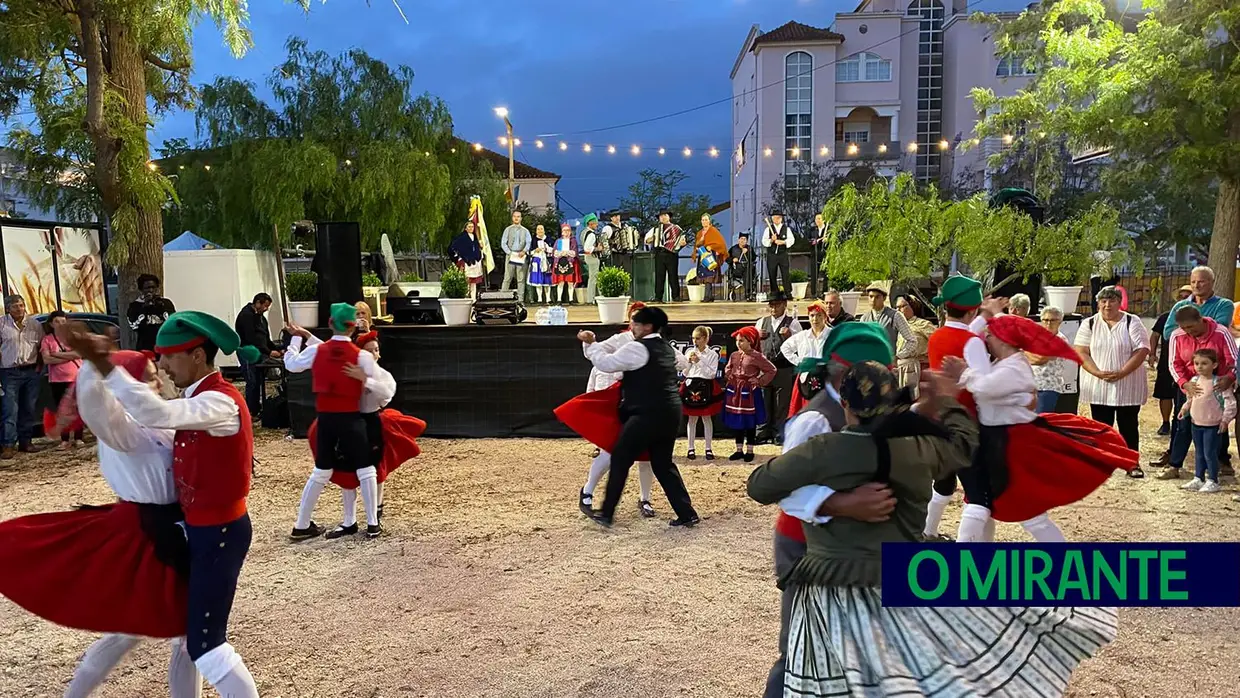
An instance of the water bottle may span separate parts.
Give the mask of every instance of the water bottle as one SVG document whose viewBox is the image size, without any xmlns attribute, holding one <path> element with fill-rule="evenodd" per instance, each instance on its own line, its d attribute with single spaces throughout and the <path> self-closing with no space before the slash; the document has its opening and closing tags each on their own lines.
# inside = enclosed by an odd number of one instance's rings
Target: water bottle
<svg viewBox="0 0 1240 698">
<path fill-rule="evenodd" d="M 565 326 L 568 324 L 567 320 L 568 310 L 562 306 L 558 306 L 557 309 L 556 320 L 557 318 L 557 324 L 561 326 Z"/>
<path fill-rule="evenodd" d="M 536 313 L 536 324 L 542 326 L 549 325 L 550 321 L 549 310 L 546 308 L 540 308 Z"/>
</svg>

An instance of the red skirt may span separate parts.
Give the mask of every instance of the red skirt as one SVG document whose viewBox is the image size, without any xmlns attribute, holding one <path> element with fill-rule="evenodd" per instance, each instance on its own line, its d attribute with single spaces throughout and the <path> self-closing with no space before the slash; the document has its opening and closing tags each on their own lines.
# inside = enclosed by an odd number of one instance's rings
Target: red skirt
<svg viewBox="0 0 1240 698">
<path fill-rule="evenodd" d="M 619 408 L 621 392 L 621 383 L 617 382 L 605 389 L 581 394 L 556 408 L 554 412 L 557 418 L 577 434 L 603 451 L 612 452 L 623 425 L 619 417 Z M 637 460 L 648 461 L 649 457 L 647 453 L 641 453 Z"/>
<path fill-rule="evenodd" d="M 389 474 L 405 462 L 418 456 L 421 452 L 416 440 L 424 431 L 427 425 L 423 420 L 405 415 L 394 409 L 383 409 L 379 414 L 382 427 L 384 445 L 382 458 L 377 468 L 377 481 L 382 484 Z M 355 472 L 349 472 L 333 470 L 330 481 L 344 489 L 355 489 L 360 485 Z M 308 431 L 308 437 L 312 455 L 316 455 L 317 443 L 317 418 L 311 425 Z"/>
<path fill-rule="evenodd" d="M 118 633 L 157 638 L 175 638 L 186 634 L 188 581 L 156 556 L 154 544 L 142 529 L 138 505 L 123 501 L 104 507 L 32 515 L 0 522 L 0 594 L 34 614 L 59 625 L 97 633 Z"/>
<path fill-rule="evenodd" d="M 1125 441 L 1115 430 L 1099 422 L 1071 414 L 1048 413 L 1039 416 L 1046 422 L 1008 426 L 1007 460 L 1008 480 L 1006 490 L 993 501 L 992 515 L 997 521 L 1022 522 L 1061 506 L 1069 505 L 1085 498 L 1103 484 L 1115 470 L 1130 471 L 1139 464 L 1139 453 L 1127 448 Z"/>
<path fill-rule="evenodd" d="M 808 404 L 808 400 L 803 397 L 799 389 L 799 378 L 794 379 L 791 393 L 788 417 L 790 419 L 799 413 L 804 406 Z"/>
<path fill-rule="evenodd" d="M 719 414 L 723 408 L 724 393 L 723 389 L 717 380 L 701 379 L 690 379 L 695 383 L 696 389 L 691 388 L 690 381 L 682 381 L 679 390 L 683 406 L 683 413 L 687 416 L 707 417 Z"/>
</svg>

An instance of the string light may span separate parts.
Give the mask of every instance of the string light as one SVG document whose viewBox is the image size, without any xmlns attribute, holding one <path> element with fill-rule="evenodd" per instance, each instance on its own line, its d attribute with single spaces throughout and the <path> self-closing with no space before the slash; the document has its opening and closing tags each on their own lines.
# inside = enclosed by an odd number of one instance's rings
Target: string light
<svg viewBox="0 0 1240 698">
<path fill-rule="evenodd" d="M 1002 137 L 1004 145 L 1010 145 L 1013 141 L 1013 136 L 1010 134 L 1006 134 Z"/>
<path fill-rule="evenodd" d="M 881 154 L 885 154 L 887 151 L 887 146 L 884 142 L 884 144 L 880 144 L 878 147 L 878 152 Z"/>
<path fill-rule="evenodd" d="M 159 170 L 158 165 L 153 161 L 148 161 L 147 166 L 149 170 L 153 172 Z"/>
<path fill-rule="evenodd" d="M 713 158 L 718 157 L 719 153 L 718 149 L 712 146 L 709 150 L 709 155 Z"/>
<path fill-rule="evenodd" d="M 614 145 L 609 145 L 607 150 L 609 154 L 614 154 L 616 153 L 616 149 Z"/>
<path fill-rule="evenodd" d="M 351 160 L 350 159 L 346 159 L 345 161 L 345 165 L 347 166 L 351 166 L 352 164 Z"/>
<path fill-rule="evenodd" d="M 185 165 L 179 165 L 178 168 L 179 170 L 183 170 L 185 169 Z"/>
<path fill-rule="evenodd" d="M 637 145 L 633 145 L 630 150 L 631 150 L 632 155 L 636 156 L 640 155 L 641 151 L 640 147 Z"/>
<path fill-rule="evenodd" d="M 854 143 L 850 143 L 847 148 L 847 152 L 849 156 L 854 156 L 858 154 L 859 150 L 858 146 Z"/>
<path fill-rule="evenodd" d="M 771 148 L 770 147 L 766 147 L 763 152 L 764 156 L 768 157 L 772 156 L 773 152 Z"/>
<path fill-rule="evenodd" d="M 941 151 L 945 151 L 950 148 L 950 144 L 946 139 L 939 141 L 939 147 Z"/>
<path fill-rule="evenodd" d="M 910 142 L 907 147 L 908 152 L 912 153 L 916 153 L 918 150 L 918 144 L 915 142 Z"/>
<path fill-rule="evenodd" d="M 592 149 L 591 145 L 587 143 L 583 145 L 583 151 L 587 153 L 591 153 Z"/>
<path fill-rule="evenodd" d="M 689 147 L 685 147 L 683 151 L 684 156 L 686 157 L 690 157 L 692 153 L 691 149 Z"/>
<path fill-rule="evenodd" d="M 794 159 L 798 159 L 800 155 L 800 149 L 797 147 L 793 147 L 790 152 L 791 158 Z"/>
<path fill-rule="evenodd" d="M 457 148 L 453 147 L 449 149 L 451 153 L 455 153 Z"/>
<path fill-rule="evenodd" d="M 483 149 L 483 145 L 480 143 L 475 143 L 473 147 L 475 151 L 480 151 Z"/>
<path fill-rule="evenodd" d="M 536 148 L 541 149 L 544 147 L 544 142 L 541 140 L 536 140 L 535 143 Z"/>
<path fill-rule="evenodd" d="M 657 154 L 661 156 L 665 155 L 666 150 L 662 147 L 660 147 L 657 152 L 659 153 Z"/>
<path fill-rule="evenodd" d="M 823 145 L 820 149 L 820 156 L 825 157 L 829 154 L 829 150 L 827 146 Z"/>
<path fill-rule="evenodd" d="M 499 144 L 502 146 L 506 146 L 508 142 L 508 141 L 507 137 L 502 136 L 497 140 L 499 140 Z"/>
<path fill-rule="evenodd" d="M 211 167 L 208 163 L 207 165 L 204 165 L 204 169 L 207 171 L 210 171 Z"/>
<path fill-rule="evenodd" d="M 561 141 L 559 144 L 559 149 L 562 151 L 566 151 L 568 148 L 568 144 L 565 142 Z"/>
<path fill-rule="evenodd" d="M 517 148 L 521 146 L 521 140 L 518 138 L 514 138 L 514 144 Z"/>
</svg>

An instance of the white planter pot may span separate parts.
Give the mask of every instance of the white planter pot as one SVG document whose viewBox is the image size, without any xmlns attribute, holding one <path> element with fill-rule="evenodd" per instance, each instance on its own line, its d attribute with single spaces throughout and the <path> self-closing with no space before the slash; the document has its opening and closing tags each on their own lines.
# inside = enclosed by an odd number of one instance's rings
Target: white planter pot
<svg viewBox="0 0 1240 698">
<path fill-rule="evenodd" d="M 406 295 L 410 292 L 415 290 L 418 291 L 419 297 L 426 298 L 438 298 L 441 293 L 441 287 L 439 283 L 435 282 L 398 282 L 397 285 Z"/>
<path fill-rule="evenodd" d="M 852 315 L 856 314 L 857 308 L 863 292 L 857 291 L 845 291 L 840 293 L 842 306 L 844 311 Z"/>
<path fill-rule="evenodd" d="M 439 301 L 441 305 L 447 326 L 460 326 L 469 325 L 471 318 L 471 313 L 472 299 L 455 299 L 441 298 Z"/>
<path fill-rule="evenodd" d="M 792 288 L 793 297 L 798 300 L 804 300 L 808 291 L 809 282 L 794 282 L 791 284 Z"/>
<path fill-rule="evenodd" d="M 614 298 L 600 297 L 596 297 L 595 301 L 598 308 L 600 322 L 605 325 L 617 325 L 624 324 L 626 320 L 626 312 L 630 301 L 630 297 L 618 297 Z"/>
<path fill-rule="evenodd" d="M 692 284 L 687 286 L 688 300 L 691 302 L 703 302 L 706 290 L 706 286 L 701 284 Z"/>
<path fill-rule="evenodd" d="M 1083 286 L 1077 286 L 1062 287 L 1052 286 L 1046 286 L 1044 289 L 1048 306 L 1056 307 L 1066 314 L 1075 313 Z"/>
<path fill-rule="evenodd" d="M 288 304 L 292 323 L 306 329 L 318 328 L 318 315 L 319 301 L 290 301 Z"/>
</svg>

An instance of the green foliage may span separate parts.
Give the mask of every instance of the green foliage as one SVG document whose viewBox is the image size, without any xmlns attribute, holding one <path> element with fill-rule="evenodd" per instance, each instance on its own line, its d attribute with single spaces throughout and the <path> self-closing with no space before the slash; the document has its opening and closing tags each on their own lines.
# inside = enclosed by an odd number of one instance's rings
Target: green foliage
<svg viewBox="0 0 1240 698">
<path fill-rule="evenodd" d="M 383 286 L 381 278 L 375 272 L 365 272 L 362 277 L 362 283 L 363 287 L 376 287 Z"/>
<path fill-rule="evenodd" d="M 599 270 L 596 288 L 598 297 L 615 298 L 629 295 L 632 280 L 630 274 L 618 267 L 607 267 Z"/>
<path fill-rule="evenodd" d="M 295 272 L 286 274 L 286 288 L 289 301 L 314 301 L 318 299 L 317 286 L 317 274 L 313 272 Z"/>
<path fill-rule="evenodd" d="M 463 271 L 454 266 L 445 269 L 441 275 L 440 281 L 442 297 L 450 299 L 463 299 L 469 296 L 468 280 Z"/>
<path fill-rule="evenodd" d="M 671 221 L 686 231 L 695 230 L 700 226 L 700 218 L 712 205 L 709 195 L 698 195 L 677 191 L 689 176 L 678 170 L 663 172 L 648 168 L 639 172 L 637 181 L 629 186 L 627 194 L 620 199 L 619 208 L 640 220 L 639 229 L 644 230 L 657 224 L 660 211 L 668 209 L 671 213 Z"/>
<path fill-rule="evenodd" d="M 558 237 L 561 223 L 564 219 L 561 212 L 554 206 L 550 206 L 540 212 L 533 212 L 527 202 L 519 201 L 515 210 L 523 212 L 523 224 L 533 235 L 538 225 L 542 225 L 548 238 Z"/>
<path fill-rule="evenodd" d="M 789 272 L 789 283 L 800 283 L 807 282 L 809 277 L 805 271 L 798 269 L 794 269 Z"/>
<path fill-rule="evenodd" d="M 400 282 L 411 283 L 420 283 L 422 280 L 419 275 L 415 272 L 408 272 L 400 276 Z"/>
</svg>

